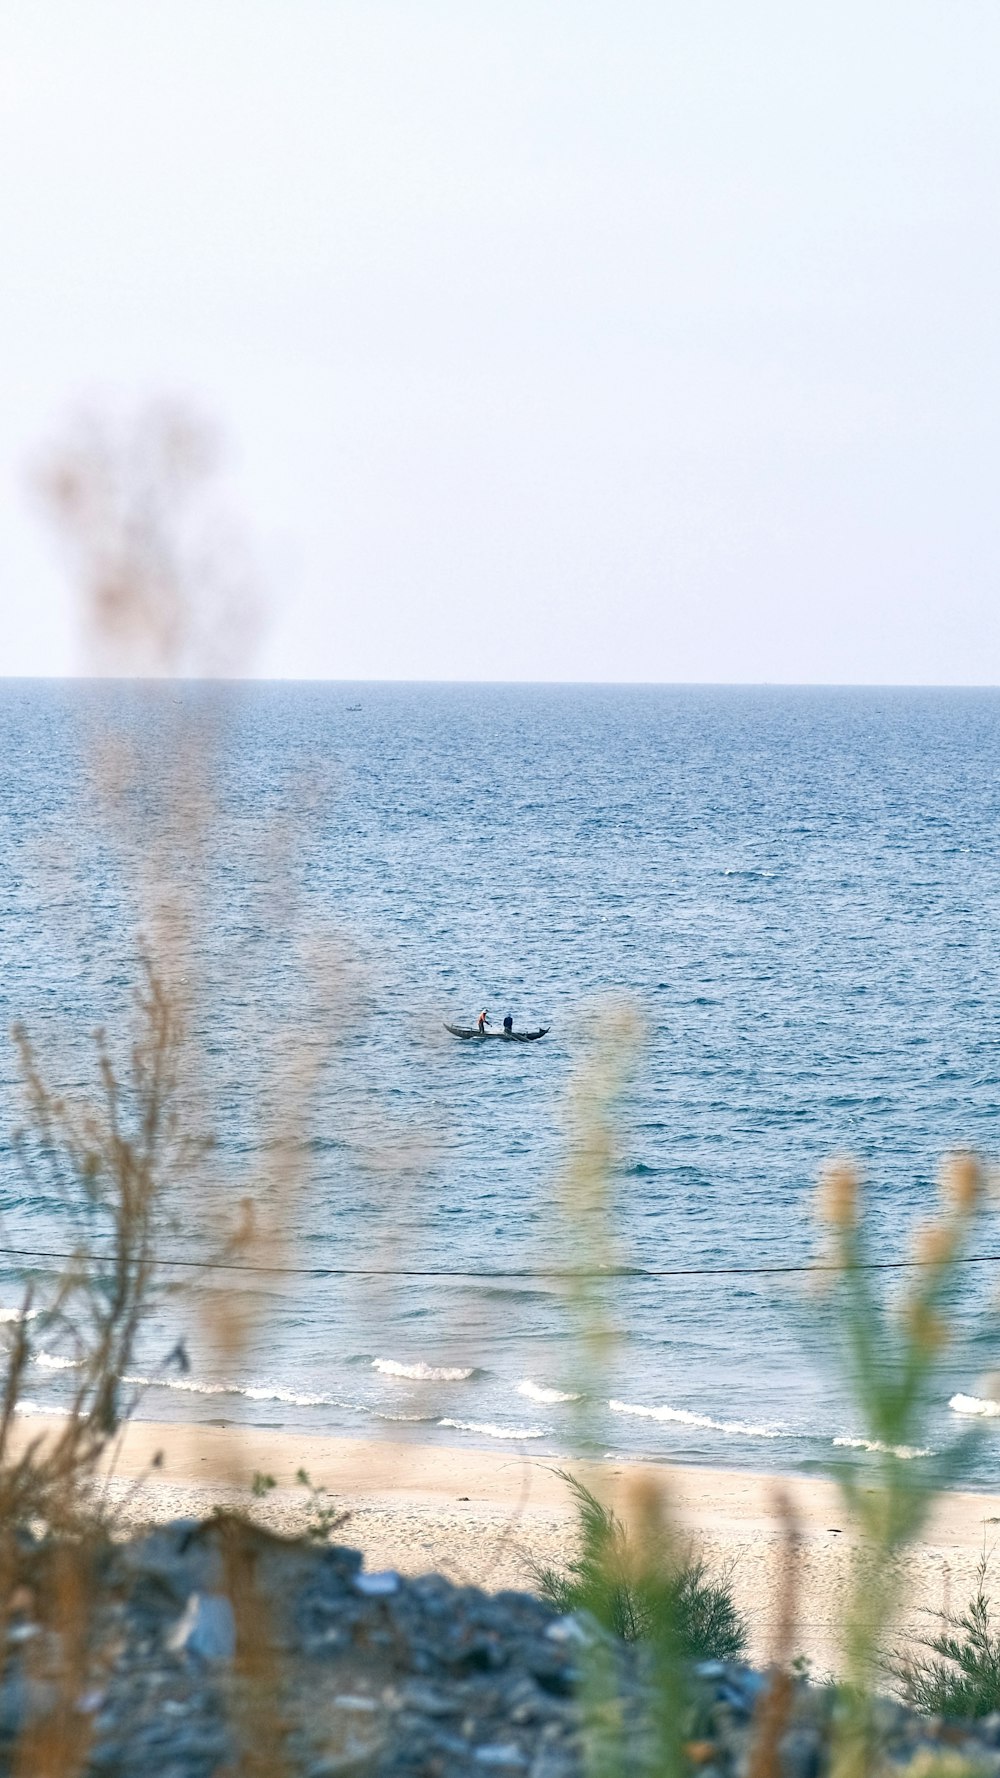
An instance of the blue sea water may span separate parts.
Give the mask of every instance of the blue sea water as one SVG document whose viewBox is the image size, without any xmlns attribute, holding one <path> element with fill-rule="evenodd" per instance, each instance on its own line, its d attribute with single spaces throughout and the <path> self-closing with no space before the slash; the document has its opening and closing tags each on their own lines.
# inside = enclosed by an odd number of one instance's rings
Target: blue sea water
<svg viewBox="0 0 1000 1778">
<path fill-rule="evenodd" d="M 566 1453 L 584 1433 L 610 1451 L 786 1471 L 830 1464 L 864 1429 L 838 1378 L 828 1313 L 803 1276 L 761 1269 L 807 1263 L 817 1248 L 812 1196 L 823 1159 L 846 1151 L 862 1165 L 876 1254 L 897 1258 L 934 1203 L 939 1155 L 957 1145 L 997 1153 L 1000 1070 L 1000 694 L 989 691 L 350 685 L 240 685 L 213 694 L 205 745 L 218 750 L 217 809 L 202 834 L 188 813 L 165 811 L 181 716 L 205 717 L 205 696 L 188 687 L 10 682 L 0 684 L 0 1016 L 26 1022 L 59 1082 L 76 1091 L 88 1074 L 86 1035 L 98 1022 L 118 1030 L 135 971 L 137 911 L 117 829 L 90 791 L 94 750 L 110 738 L 139 746 L 146 776 L 125 792 L 138 835 L 165 836 L 168 867 L 205 878 L 201 1036 L 227 1189 L 250 1190 L 272 1151 L 267 1088 L 297 1052 L 320 1056 L 319 1034 L 334 1041 L 309 1121 L 311 1173 L 285 1205 L 280 1265 L 312 1270 L 257 1278 L 248 1342 L 227 1360 L 212 1347 L 201 1312 L 214 1284 L 167 1302 L 145 1341 L 143 1411 L 352 1433 L 407 1423 L 424 1438 Z M 571 1250 L 559 1208 L 570 1081 L 621 1000 L 635 1006 L 644 1033 L 620 1111 L 613 1219 L 622 1264 L 689 1276 L 616 1278 L 606 1293 L 619 1337 L 602 1387 L 584 1404 L 571 1399 L 587 1386 L 559 1268 Z M 937 1450 L 970 1423 L 948 1405 L 957 1393 L 982 1401 L 1000 1354 L 996 1264 L 967 1269 L 960 1342 L 946 1360 L 928 1438 Z M 60 1251 L 71 1234 L 52 1182 L 23 1174 L 10 1138 L 19 1116 L 13 1048 L 4 1049 L 0 1204 L 6 1245 Z M 537 1045 L 465 1045 L 444 1034 L 442 1020 L 470 1023 L 481 1006 L 551 1032 Z M 976 1486 L 1000 1486 L 1000 1421 L 986 1420 L 963 1477 Z M 179 1183 L 174 1255 L 204 1251 L 189 1178 Z M 43 1406 L 70 1386 L 56 1347 L 33 1368 L 32 1397 Z M 0 1254 L 0 1307 L 17 1302 L 19 1263 Z M 188 1376 L 157 1369 L 180 1332 L 192 1358 Z M 993 1207 L 976 1233 L 977 1252 L 1000 1253 Z M 330 933 L 338 946 L 335 1001 L 325 1000 Z M 409 1275 L 383 1279 L 333 1274 L 369 1266 Z"/>
</svg>

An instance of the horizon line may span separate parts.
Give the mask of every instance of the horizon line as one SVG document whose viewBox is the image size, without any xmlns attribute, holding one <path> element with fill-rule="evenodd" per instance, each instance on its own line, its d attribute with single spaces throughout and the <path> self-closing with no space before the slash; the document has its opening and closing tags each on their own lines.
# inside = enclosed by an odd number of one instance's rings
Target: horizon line
<svg viewBox="0 0 1000 1778">
<path fill-rule="evenodd" d="M 564 689 L 732 690 L 929 691 L 982 692 L 1000 689 L 995 682 L 847 680 L 700 680 L 477 678 L 346 677 L 280 674 L 145 674 L 80 672 L 76 673 L 0 673 L 0 684 L 172 684 L 218 686 L 267 685 L 301 685 L 355 687 L 513 688 Z"/>
</svg>

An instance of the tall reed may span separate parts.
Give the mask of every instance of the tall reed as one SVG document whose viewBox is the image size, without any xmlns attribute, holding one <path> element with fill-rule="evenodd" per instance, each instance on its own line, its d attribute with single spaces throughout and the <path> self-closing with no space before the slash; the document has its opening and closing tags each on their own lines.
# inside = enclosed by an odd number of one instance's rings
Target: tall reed
<svg viewBox="0 0 1000 1778">
<path fill-rule="evenodd" d="M 821 1182 L 816 1209 L 829 1238 L 825 1256 L 841 1356 L 852 1401 L 860 1416 L 866 1454 L 844 1460 L 836 1473 L 857 1533 L 852 1585 L 843 1628 L 845 1674 L 832 1769 L 833 1778 L 866 1778 L 876 1753 L 872 1690 L 886 1651 L 886 1639 L 906 1587 L 905 1557 L 922 1528 L 936 1491 L 952 1479 L 969 1442 L 962 1438 L 934 1458 L 926 1451 L 928 1413 L 943 1354 L 953 1334 L 948 1301 L 983 1197 L 982 1167 L 973 1155 L 958 1154 L 945 1161 L 940 1174 L 938 1214 L 915 1234 L 908 1284 L 897 1301 L 887 1301 L 872 1263 L 859 1172 L 844 1160 L 829 1167 Z"/>
<path fill-rule="evenodd" d="M 180 1230 L 202 1260 L 275 1261 L 299 1221 L 296 1208 L 308 1181 L 311 1113 L 340 980 L 339 956 L 332 946 L 301 945 L 287 880 L 275 888 L 284 852 L 274 828 L 249 835 L 260 892 L 280 903 L 282 919 L 270 921 L 308 984 L 284 1022 L 271 1004 L 269 1033 L 241 1033 L 251 1066 L 258 1153 L 234 1191 L 214 1139 L 219 1078 L 212 1057 L 213 992 L 224 973 L 212 911 L 212 878 L 220 848 L 231 865 L 241 839 L 219 793 L 226 705 L 210 677 L 237 670 L 257 617 L 246 551 L 212 495 L 218 455 L 210 430 L 179 407 L 161 402 L 124 421 L 90 415 L 74 423 L 41 464 L 36 482 L 71 564 L 90 670 L 144 681 L 141 712 L 133 695 L 95 697 L 89 739 L 93 803 L 77 819 L 89 825 L 95 812 L 134 931 L 118 945 L 136 971 L 132 1034 L 95 1037 L 96 1078 L 90 1086 L 62 1087 L 24 1021 L 14 1032 L 23 1080 L 24 1116 L 16 1144 L 23 1166 L 53 1207 L 69 1257 L 26 1289 L 21 1316 L 10 1325 L 0 1418 L 0 1618 L 18 1592 L 24 1524 L 44 1522 L 56 1537 L 33 1597 L 35 1613 L 54 1636 L 37 1641 L 62 1705 L 23 1739 L 19 1771 L 69 1778 L 86 1755 L 86 1720 L 75 1708 L 97 1618 L 94 1567 L 96 1478 L 138 1397 L 134 1359 L 142 1332 L 178 1289 L 163 1265 L 165 1244 Z M 277 1667 L 246 1554 L 232 1536 L 225 1547 L 237 1624 L 238 1681 L 232 1693 L 255 1770 L 280 1770 Z M 18 1415 L 30 1366 L 41 1341 L 59 1341 L 72 1391 L 63 1418 L 32 1435 Z M 262 1303 L 232 1289 L 211 1288 L 204 1270 L 185 1319 L 198 1312 L 232 1364 Z M 200 679 L 200 686 L 171 684 L 184 674 Z"/>
<path fill-rule="evenodd" d="M 97 1464 L 134 1404 L 136 1386 L 128 1381 L 139 1336 L 163 1297 L 174 1289 L 159 1265 L 163 1241 L 176 1219 L 171 1195 L 199 1164 L 211 1141 L 188 1126 L 188 1106 L 178 1094 L 178 1064 L 185 1037 L 178 1011 L 151 958 L 145 957 L 135 998 L 133 1032 L 121 1059 L 103 1031 L 95 1035 L 96 1086 L 92 1093 L 68 1093 L 51 1086 L 25 1028 L 14 1027 L 23 1081 L 24 1121 L 13 1135 L 28 1185 L 60 1205 L 60 1225 L 71 1248 L 59 1271 L 42 1275 L 26 1292 L 20 1317 L 11 1325 L 0 1427 L 0 1521 L 9 1528 L 32 1516 L 59 1523 L 80 1509 L 79 1488 L 92 1480 Z M 68 1411 L 49 1433 L 24 1442 L 16 1415 L 28 1369 L 41 1342 L 58 1344 L 71 1369 L 72 1389 Z"/>
<path fill-rule="evenodd" d="M 569 1262 L 566 1277 L 569 1310 L 576 1333 L 576 1369 L 572 1382 L 578 1399 L 577 1422 L 582 1448 L 590 1452 L 603 1449 L 610 1369 L 617 1343 L 613 1279 L 622 1272 L 615 1232 L 615 1203 L 619 1145 L 618 1105 L 628 1083 L 641 1043 L 641 1024 L 634 1009 L 626 1004 L 603 1009 L 596 1023 L 598 1034 L 571 1084 L 568 1102 L 568 1158 L 560 1187 L 561 1233 Z M 685 1576 L 690 1574 L 690 1558 L 675 1530 L 665 1485 L 646 1475 L 632 1485 L 627 1502 L 628 1534 L 600 1499 L 605 1479 L 593 1469 L 588 1475 L 589 1488 L 576 1490 L 584 1502 L 582 1564 L 590 1579 L 591 1604 L 623 1598 L 645 1631 L 653 1689 L 651 1731 L 661 1778 L 683 1778 L 688 1706 Z M 583 1652 L 588 1767 L 593 1778 L 622 1778 L 631 1768 L 630 1738 L 639 1726 L 626 1720 L 621 1702 L 615 1651 L 598 1635 Z"/>
</svg>

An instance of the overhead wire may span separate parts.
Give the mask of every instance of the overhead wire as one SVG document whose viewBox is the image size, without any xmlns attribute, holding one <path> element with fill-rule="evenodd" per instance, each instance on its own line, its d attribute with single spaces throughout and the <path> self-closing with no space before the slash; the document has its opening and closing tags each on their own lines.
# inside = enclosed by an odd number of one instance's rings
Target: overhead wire
<svg viewBox="0 0 1000 1778">
<path fill-rule="evenodd" d="M 656 1279 L 699 1277 L 742 1277 L 838 1273 L 848 1270 L 871 1272 L 900 1271 L 934 1266 L 935 1260 L 916 1257 L 858 1262 L 847 1266 L 835 1261 L 775 1262 L 766 1264 L 669 1267 L 628 1266 L 606 1267 L 389 1267 L 373 1265 L 350 1266 L 321 1264 L 313 1266 L 271 1265 L 223 1259 L 201 1259 L 167 1254 L 158 1258 L 157 1264 L 177 1268 L 266 1275 L 323 1278 L 377 1277 L 503 1280 Z M 51 1261 L 72 1265 L 85 1258 L 95 1263 L 116 1263 L 114 1253 L 71 1252 L 0 1245 L 0 1260 Z M 951 1264 L 976 1265 L 1000 1263 L 1000 1253 L 961 1255 Z"/>
</svg>

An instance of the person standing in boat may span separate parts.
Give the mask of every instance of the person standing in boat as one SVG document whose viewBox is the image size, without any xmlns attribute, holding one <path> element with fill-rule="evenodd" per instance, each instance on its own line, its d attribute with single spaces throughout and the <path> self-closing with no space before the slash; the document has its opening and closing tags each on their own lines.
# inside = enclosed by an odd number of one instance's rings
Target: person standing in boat
<svg viewBox="0 0 1000 1778">
<path fill-rule="evenodd" d="M 503 1027 L 504 1031 L 508 1037 L 512 1035 L 513 1027 L 513 1019 L 509 1011 L 503 1020 Z"/>
<path fill-rule="evenodd" d="M 485 1035 L 488 1014 L 485 1009 L 480 1012 L 477 1023 L 478 1029 L 480 1035 Z"/>
</svg>

